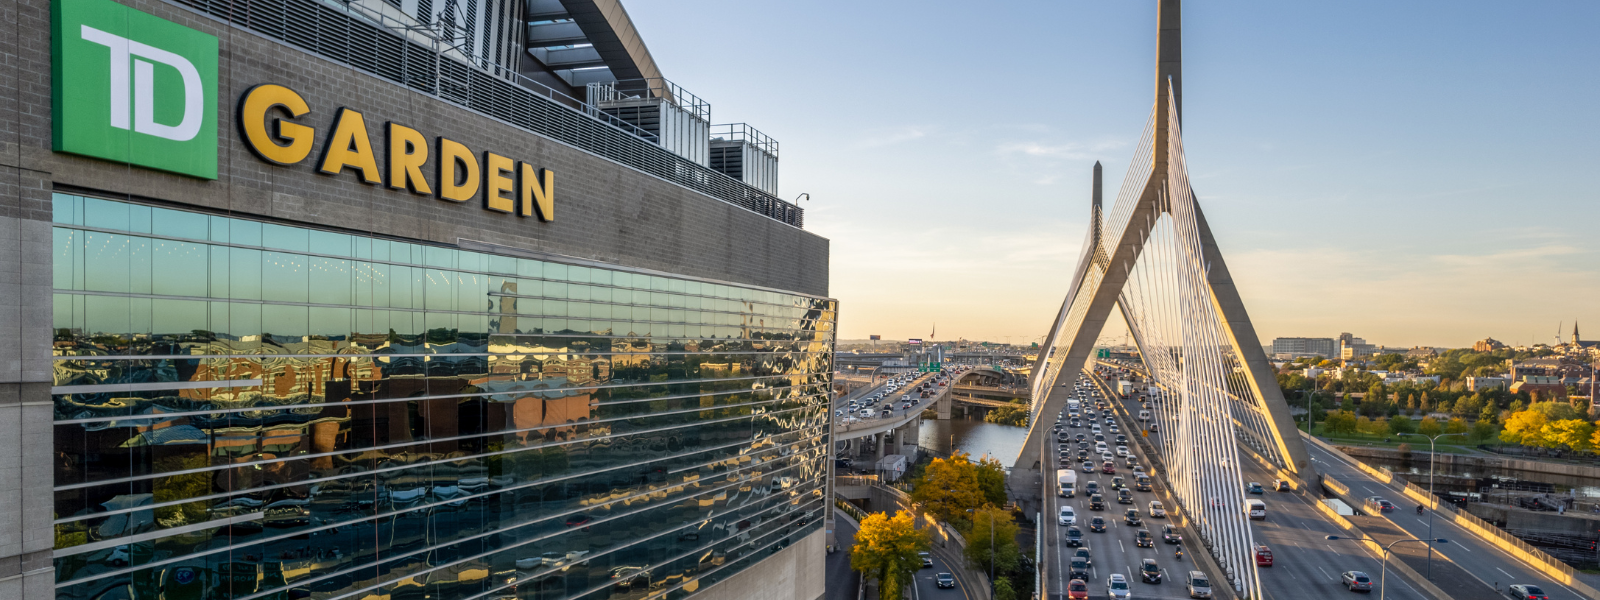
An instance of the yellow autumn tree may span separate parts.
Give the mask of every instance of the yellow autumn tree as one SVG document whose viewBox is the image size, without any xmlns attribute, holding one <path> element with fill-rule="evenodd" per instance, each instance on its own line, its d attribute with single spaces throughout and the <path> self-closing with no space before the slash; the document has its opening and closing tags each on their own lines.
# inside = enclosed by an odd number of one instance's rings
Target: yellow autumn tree
<svg viewBox="0 0 1600 600">
<path fill-rule="evenodd" d="M 1506 420 L 1504 429 L 1499 436 L 1502 442 L 1532 446 L 1543 446 L 1542 439 L 1542 431 L 1548 421 L 1543 412 L 1535 410 L 1523 410 L 1511 414 Z"/>
<path fill-rule="evenodd" d="M 933 458 L 915 483 L 911 497 L 912 501 L 921 505 L 923 510 L 933 515 L 938 519 L 957 526 L 961 531 L 966 531 L 970 523 L 968 511 L 981 507 L 987 500 L 980 483 L 978 466 L 971 461 L 969 455 L 957 450 L 949 459 Z"/>
<path fill-rule="evenodd" d="M 1587 421 L 1579 419 L 1565 419 L 1557 421 L 1548 422 L 1541 430 L 1541 438 L 1546 446 L 1554 448 L 1565 447 L 1575 451 L 1585 451 L 1593 448 L 1591 440 L 1595 433 L 1595 425 Z"/>
<path fill-rule="evenodd" d="M 927 532 L 916 530 L 914 517 L 906 511 L 899 511 L 892 517 L 885 513 L 872 513 L 862 520 L 860 528 L 855 536 L 851 556 L 851 568 L 879 582 L 879 600 L 900 600 L 903 588 L 913 583 L 913 578 L 921 567 L 919 552 L 930 550 L 931 544 Z"/>
</svg>

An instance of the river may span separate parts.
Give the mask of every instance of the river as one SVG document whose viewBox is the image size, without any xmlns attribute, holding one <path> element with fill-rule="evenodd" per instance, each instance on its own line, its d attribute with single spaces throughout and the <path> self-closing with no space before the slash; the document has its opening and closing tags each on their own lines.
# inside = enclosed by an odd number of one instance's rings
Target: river
<svg viewBox="0 0 1600 600">
<path fill-rule="evenodd" d="M 996 458 L 1008 468 L 1013 464 L 1024 444 L 1027 432 L 1026 428 L 988 423 L 981 420 L 952 418 L 948 420 L 926 419 L 921 422 L 919 445 L 945 453 L 951 452 L 952 436 L 956 448 L 971 455 L 974 460 L 986 454 Z"/>
</svg>

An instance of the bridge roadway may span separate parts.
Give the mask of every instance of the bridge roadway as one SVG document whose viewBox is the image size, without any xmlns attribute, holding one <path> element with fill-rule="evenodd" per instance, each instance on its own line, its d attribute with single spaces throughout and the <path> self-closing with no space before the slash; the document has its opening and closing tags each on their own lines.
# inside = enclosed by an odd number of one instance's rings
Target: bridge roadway
<svg viewBox="0 0 1600 600">
<path fill-rule="evenodd" d="M 1044 569 L 1051 600 L 1063 597 L 1070 557 L 1075 549 L 1064 545 L 1066 528 L 1055 524 L 1059 504 L 1073 505 L 1094 561 L 1089 580 L 1092 598 L 1106 597 L 1106 577 L 1113 572 L 1136 575 L 1141 559 L 1154 558 L 1165 571 L 1163 584 L 1144 584 L 1136 577 L 1130 578 L 1135 598 L 1186 598 L 1182 578 L 1187 570 L 1199 568 L 1191 555 L 1178 562 L 1173 556 L 1173 546 L 1160 542 L 1160 527 L 1168 520 L 1148 518 L 1148 501 L 1160 498 L 1169 509 L 1173 506 L 1163 482 L 1158 480 L 1154 493 L 1134 492 L 1134 505 L 1115 504 L 1114 495 L 1107 495 L 1107 511 L 1087 511 L 1088 501 L 1081 491 L 1075 499 L 1060 498 L 1052 493 L 1046 495 L 1043 527 L 1048 527 Z M 1271 600 L 1294 600 L 1302 598 L 1347 598 L 1349 593 L 1339 583 L 1339 574 L 1346 570 L 1362 570 L 1375 577 L 1379 574 L 1379 559 L 1359 544 L 1326 540 L 1324 536 L 1343 533 L 1338 526 L 1326 520 L 1310 503 L 1316 500 L 1297 493 L 1270 492 L 1261 498 L 1268 503 L 1268 520 L 1251 522 L 1253 539 L 1274 551 L 1275 566 L 1259 568 L 1265 597 Z M 1157 540 L 1154 548 L 1137 548 L 1132 539 L 1138 528 L 1122 525 L 1121 515 L 1129 507 L 1139 508 L 1145 527 Z M 1391 571 L 1389 596 L 1401 600 L 1431 600 L 1411 583 Z M 1136 402 L 1124 400 L 1114 416 L 1121 431 L 1131 438 L 1141 431 L 1130 416 L 1138 410 Z M 1264 467 L 1248 459 L 1243 466 L 1244 478 L 1270 485 L 1272 478 Z M 1095 515 L 1108 517 L 1107 533 L 1090 533 L 1085 523 Z M 1078 471 L 1080 491 L 1086 481 L 1096 480 L 1107 486 L 1112 476 Z M 1153 464 L 1136 443 L 1128 448 L 1144 466 Z M 1083 432 L 1091 440 L 1087 420 L 1083 429 L 1063 428 L 1066 433 Z M 1207 572 L 1214 584 L 1224 585 L 1222 574 Z M 1183 529 L 1186 540 L 1196 540 L 1194 530 Z M 1186 554 L 1204 546 L 1184 543 Z M 1127 477 L 1124 461 L 1118 460 L 1118 473 Z M 1070 387 L 1053 389 L 1051 393 L 1074 393 Z M 1051 436 L 1050 451 L 1058 453 L 1059 445 Z M 1096 412 L 1096 418 L 1103 426 L 1106 413 Z M 1158 445 L 1161 438 L 1154 433 L 1149 440 Z"/>
<path fill-rule="evenodd" d="M 907 391 L 932 379 L 933 374 L 923 374 L 906 387 L 885 396 L 894 398 L 891 409 L 886 414 L 869 419 L 864 419 L 851 423 L 843 423 L 843 417 L 835 417 L 834 437 L 836 442 L 881 434 L 915 424 L 922 412 L 933 406 L 945 395 L 951 393 L 951 386 L 935 387 L 935 394 L 929 398 L 919 398 L 920 394 Z M 836 398 L 832 406 L 835 411 L 846 409 L 849 400 L 870 396 L 885 389 L 886 383 L 868 387 L 847 395 Z M 912 408 L 902 410 L 900 396 L 911 394 Z M 914 434 L 909 441 L 911 446 L 917 444 Z"/>
<path fill-rule="evenodd" d="M 1584 596 L 1546 577 L 1534 568 L 1473 533 L 1453 525 L 1445 514 L 1433 514 L 1433 536 L 1448 539 L 1449 543 L 1435 547 L 1434 566 L 1435 576 L 1440 573 L 1441 554 L 1484 585 L 1504 590 L 1511 584 L 1537 584 L 1554 600 L 1576 600 Z M 1329 452 L 1319 445 L 1308 443 L 1307 447 L 1320 472 L 1331 476 L 1350 487 L 1352 497 L 1382 496 L 1400 508 L 1388 515 L 1363 518 L 1387 523 L 1413 537 L 1426 537 L 1428 533 L 1428 514 L 1415 514 L 1416 503 L 1405 496 L 1399 488 L 1381 483 L 1356 467 L 1353 459 L 1341 453 Z M 1426 573 L 1425 550 L 1414 546 L 1402 559 L 1420 573 Z M 1590 585 L 1600 584 L 1600 576 L 1580 575 Z"/>
</svg>

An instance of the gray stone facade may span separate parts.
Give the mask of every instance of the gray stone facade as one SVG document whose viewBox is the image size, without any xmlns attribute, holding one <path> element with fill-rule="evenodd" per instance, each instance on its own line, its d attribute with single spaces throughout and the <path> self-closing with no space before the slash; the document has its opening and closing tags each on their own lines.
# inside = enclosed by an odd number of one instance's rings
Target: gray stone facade
<svg viewBox="0 0 1600 600">
<path fill-rule="evenodd" d="M 51 151 L 51 6 L 49 0 L 0 0 L 0 104 L 0 370 L 0 600 L 47 600 L 54 597 L 50 552 L 52 547 L 51 310 L 51 191 L 60 188 L 109 197 L 201 207 L 216 211 L 444 244 L 466 239 L 613 264 L 825 296 L 828 292 L 829 240 L 488 117 L 347 68 L 173 4 L 150 0 L 128 0 L 128 6 L 218 36 L 221 48 L 218 97 L 219 179 L 206 181 Z M 342 106 L 363 112 L 375 147 L 383 144 L 383 123 L 391 121 L 413 127 L 429 137 L 447 136 L 479 152 L 492 151 L 556 173 L 555 221 L 547 222 L 484 211 L 479 200 L 458 204 L 359 182 L 356 174 L 322 176 L 313 165 L 336 112 Z M 319 128 L 317 147 L 302 164 L 283 168 L 260 160 L 241 142 L 234 112 L 243 91 L 262 83 L 280 83 L 302 94 L 314 111 L 299 121 Z"/>
</svg>

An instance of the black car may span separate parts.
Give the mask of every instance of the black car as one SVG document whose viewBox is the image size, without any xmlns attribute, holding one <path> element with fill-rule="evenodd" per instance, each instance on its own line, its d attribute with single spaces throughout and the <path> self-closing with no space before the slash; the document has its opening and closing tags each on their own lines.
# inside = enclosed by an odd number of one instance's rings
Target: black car
<svg viewBox="0 0 1600 600">
<path fill-rule="evenodd" d="M 1153 538 L 1148 530 L 1144 529 L 1137 530 L 1135 542 L 1137 547 L 1153 547 Z"/>
<path fill-rule="evenodd" d="M 1124 478 L 1120 476 L 1112 477 L 1110 484 L 1111 489 L 1120 490 L 1126 487 Z"/>
<path fill-rule="evenodd" d="M 1089 527 L 1091 532 L 1104 533 L 1106 530 L 1106 521 L 1104 517 L 1096 516 L 1091 519 Z"/>
<path fill-rule="evenodd" d="M 1182 535 L 1171 525 L 1162 525 L 1162 538 L 1165 543 L 1172 544 L 1180 544 L 1182 541 Z"/>
<path fill-rule="evenodd" d="M 1140 476 L 1136 478 L 1135 488 L 1139 491 L 1146 492 L 1152 491 L 1151 480 L 1145 476 Z"/>
<path fill-rule="evenodd" d="M 1143 524 L 1138 509 L 1134 508 L 1130 508 L 1125 513 L 1124 519 L 1126 525 L 1133 526 L 1138 526 Z"/>
<path fill-rule="evenodd" d="M 1075 558 L 1081 558 L 1088 562 L 1089 565 L 1092 566 L 1092 561 L 1090 548 L 1086 546 L 1075 549 L 1073 556 Z"/>
<path fill-rule="evenodd" d="M 1097 494 L 1091 496 L 1089 506 L 1089 510 L 1105 510 L 1105 503 L 1102 496 Z"/>
<path fill-rule="evenodd" d="M 1132 493 L 1128 488 L 1123 488 L 1118 491 L 1117 502 L 1120 504 L 1133 504 L 1133 498 Z"/>
<path fill-rule="evenodd" d="M 940 573 L 936 575 L 936 587 L 942 589 L 955 588 L 956 583 L 951 573 Z"/>
<path fill-rule="evenodd" d="M 1069 571 L 1068 579 L 1076 579 L 1089 580 L 1089 570 L 1088 561 L 1081 559 L 1072 559 Z"/>
<path fill-rule="evenodd" d="M 1077 433 L 1075 437 L 1075 441 L 1080 442 L 1084 442 L 1086 438 L 1085 434 L 1081 433 Z"/>
<path fill-rule="evenodd" d="M 1142 559 L 1140 571 L 1142 581 L 1146 583 L 1159 584 L 1162 579 L 1162 571 L 1154 559 Z"/>
<path fill-rule="evenodd" d="M 1068 547 L 1077 547 L 1083 545 L 1082 539 L 1083 535 L 1081 530 L 1075 526 L 1069 526 L 1065 535 L 1065 542 Z"/>
</svg>

